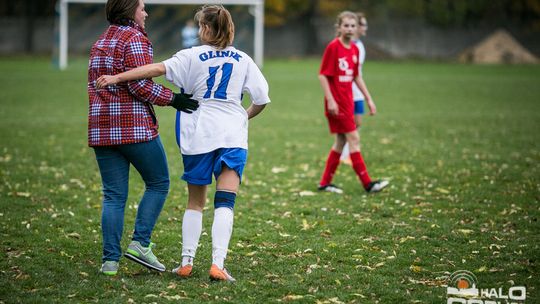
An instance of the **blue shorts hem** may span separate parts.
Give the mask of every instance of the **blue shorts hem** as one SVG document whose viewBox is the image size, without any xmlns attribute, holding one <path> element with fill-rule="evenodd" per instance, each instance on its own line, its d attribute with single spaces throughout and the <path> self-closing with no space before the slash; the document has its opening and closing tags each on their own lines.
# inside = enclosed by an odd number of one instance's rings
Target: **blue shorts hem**
<svg viewBox="0 0 540 304">
<path fill-rule="evenodd" d="M 212 183 L 212 179 L 209 180 L 192 178 L 188 177 L 190 176 L 183 175 L 182 174 L 181 179 L 185 181 L 189 184 L 196 185 L 201 185 L 201 186 L 205 185 L 209 185 Z"/>
<path fill-rule="evenodd" d="M 364 100 L 355 100 L 354 103 L 354 114 L 357 115 L 361 115 L 365 113 L 364 106 Z"/>
<path fill-rule="evenodd" d="M 245 165 L 245 162 L 241 167 L 241 168 L 237 165 L 235 168 L 234 165 L 228 164 L 226 160 L 221 160 L 219 167 L 219 172 L 216 170 L 213 172 L 216 179 L 220 175 L 223 170 L 223 164 L 224 164 L 229 168 L 235 171 L 239 177 L 240 184 L 242 183 L 242 179 L 243 169 Z"/>
<path fill-rule="evenodd" d="M 239 177 L 241 183 L 243 170 L 246 164 L 247 158 L 247 149 L 239 148 L 219 148 L 219 149 L 206 153 L 194 155 L 183 155 L 184 171 L 182 179 L 191 184 L 198 185 L 207 185 L 211 184 L 213 180 L 212 177 L 216 179 L 220 176 L 223 169 L 223 164 L 236 172 Z"/>
</svg>

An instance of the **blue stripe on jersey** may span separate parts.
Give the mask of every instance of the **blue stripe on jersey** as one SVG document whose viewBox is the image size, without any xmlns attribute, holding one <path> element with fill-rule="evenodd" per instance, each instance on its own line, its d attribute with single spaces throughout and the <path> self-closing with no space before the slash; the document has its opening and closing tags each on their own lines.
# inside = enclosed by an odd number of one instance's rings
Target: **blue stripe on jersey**
<svg viewBox="0 0 540 304">
<path fill-rule="evenodd" d="M 231 75 L 233 67 L 233 64 L 229 63 L 224 63 L 222 67 L 222 77 L 218 87 L 215 93 L 214 92 L 214 97 L 217 99 L 223 99 L 223 100 L 227 99 L 227 89 L 228 85 Z"/>
<path fill-rule="evenodd" d="M 209 67 L 209 77 L 207 80 L 207 90 L 204 96 L 204 98 L 210 98 L 211 94 L 211 91 L 214 85 L 215 81 L 216 74 L 219 68 L 219 66 L 212 66 L 214 67 Z"/>
<path fill-rule="evenodd" d="M 176 112 L 175 130 L 176 138 L 176 142 L 179 148 L 180 148 L 180 122 L 181 112 L 179 111 Z"/>
</svg>

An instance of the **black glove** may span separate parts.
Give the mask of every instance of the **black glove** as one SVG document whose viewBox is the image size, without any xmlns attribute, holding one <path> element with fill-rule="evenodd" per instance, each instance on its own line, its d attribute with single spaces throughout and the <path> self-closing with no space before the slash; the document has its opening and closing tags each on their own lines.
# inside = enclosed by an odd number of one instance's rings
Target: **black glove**
<svg viewBox="0 0 540 304">
<path fill-rule="evenodd" d="M 199 106 L 199 102 L 196 100 L 190 98 L 194 95 L 191 94 L 177 93 L 172 94 L 174 95 L 173 99 L 170 105 L 179 111 L 182 111 L 189 114 L 196 110 Z"/>
</svg>

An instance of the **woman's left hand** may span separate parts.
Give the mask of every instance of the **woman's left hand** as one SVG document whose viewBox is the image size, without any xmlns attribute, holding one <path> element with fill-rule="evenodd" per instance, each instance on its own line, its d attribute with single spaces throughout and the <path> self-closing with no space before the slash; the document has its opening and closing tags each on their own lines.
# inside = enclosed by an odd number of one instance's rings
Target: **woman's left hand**
<svg viewBox="0 0 540 304">
<path fill-rule="evenodd" d="M 101 75 L 96 81 L 95 86 L 98 90 L 107 86 L 116 84 L 119 82 L 116 76 L 105 75 Z"/>
</svg>

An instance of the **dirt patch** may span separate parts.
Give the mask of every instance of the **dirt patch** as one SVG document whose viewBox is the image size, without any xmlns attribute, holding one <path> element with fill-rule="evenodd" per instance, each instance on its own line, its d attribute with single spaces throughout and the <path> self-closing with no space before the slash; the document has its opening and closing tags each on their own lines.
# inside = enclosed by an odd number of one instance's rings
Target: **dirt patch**
<svg viewBox="0 0 540 304">
<path fill-rule="evenodd" d="M 503 63 L 508 64 L 523 64 L 538 63 L 538 59 L 530 52 L 526 49 L 514 38 L 506 30 L 499 29 L 477 44 L 467 49 L 459 55 L 459 61 L 466 63 L 474 63 L 497 64 Z"/>
</svg>

